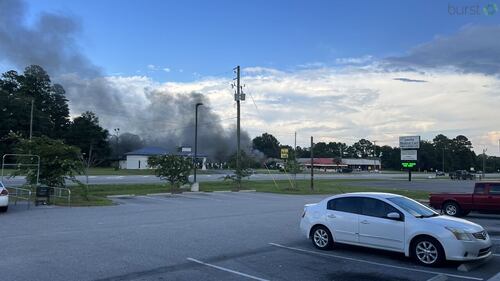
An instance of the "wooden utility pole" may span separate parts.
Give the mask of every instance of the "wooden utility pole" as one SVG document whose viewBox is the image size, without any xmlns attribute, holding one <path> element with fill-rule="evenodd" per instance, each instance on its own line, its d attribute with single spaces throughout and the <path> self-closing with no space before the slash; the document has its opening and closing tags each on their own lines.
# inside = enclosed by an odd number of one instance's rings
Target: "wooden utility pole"
<svg viewBox="0 0 500 281">
<path fill-rule="evenodd" d="M 314 145 L 313 140 L 313 136 L 311 136 L 310 156 L 311 158 L 311 175 L 310 188 L 312 192 L 314 189 L 314 158 L 313 149 Z"/>
<path fill-rule="evenodd" d="M 241 189 L 241 162 L 240 139 L 240 102 L 241 100 L 245 100 L 245 96 L 243 92 L 242 94 L 240 83 L 240 66 L 238 66 L 234 69 L 236 73 L 236 87 L 235 100 L 237 104 L 237 149 L 236 170 L 236 174 L 238 185 L 238 189 Z"/>
</svg>

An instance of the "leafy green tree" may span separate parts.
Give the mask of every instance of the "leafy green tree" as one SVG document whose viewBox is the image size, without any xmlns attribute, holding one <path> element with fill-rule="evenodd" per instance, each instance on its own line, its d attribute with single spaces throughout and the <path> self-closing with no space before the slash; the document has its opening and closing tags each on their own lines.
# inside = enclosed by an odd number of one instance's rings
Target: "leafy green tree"
<svg viewBox="0 0 500 281">
<path fill-rule="evenodd" d="M 258 150 L 265 154 L 267 157 L 274 158 L 279 158 L 280 156 L 280 144 L 278 140 L 272 135 L 267 133 L 265 133 L 253 139 L 252 142 L 253 148 Z"/>
<path fill-rule="evenodd" d="M 358 158 L 366 158 L 373 155 L 374 150 L 372 149 L 374 148 L 372 142 L 369 142 L 371 141 L 364 139 L 362 139 L 357 142 L 353 144 L 354 155 Z"/>
<path fill-rule="evenodd" d="M 60 140 L 51 139 L 45 136 L 40 137 L 33 137 L 31 141 L 27 139 L 21 139 L 16 148 L 18 154 L 32 154 L 40 156 L 40 168 L 39 183 L 53 187 L 65 187 L 65 180 L 70 180 L 77 183 L 76 175 L 83 173 L 83 164 L 80 159 L 80 150 L 76 147 L 67 145 Z M 33 167 L 23 166 L 19 166 L 19 169 L 13 175 L 26 174 L 27 180 L 29 184 L 36 184 L 37 172 Z M 23 159 L 19 159 L 19 163 L 23 163 Z"/>
<path fill-rule="evenodd" d="M 156 176 L 163 180 L 165 180 L 169 182 L 171 186 L 172 192 L 179 188 L 180 184 L 184 184 L 189 182 L 188 178 L 191 170 L 193 167 L 192 163 L 192 159 L 174 155 L 161 155 L 157 156 L 153 156 L 149 157 L 148 162 L 148 166 L 154 169 Z"/>
<path fill-rule="evenodd" d="M 74 119 L 69 126 L 69 129 L 66 135 L 66 143 L 79 147 L 82 152 L 85 156 L 85 161 L 92 165 L 96 165 L 104 161 L 110 154 L 110 149 L 108 141 L 108 131 L 102 128 L 99 124 L 99 118 L 93 113 L 88 111 L 79 116 Z"/>
<path fill-rule="evenodd" d="M 52 84 L 49 76 L 42 67 L 36 65 L 32 65 L 25 68 L 24 74 L 19 74 L 15 71 L 8 71 L 2 74 L 0 81 L 0 121 L 0 137 L 13 132 L 25 137 L 29 137 L 30 127 L 30 119 L 31 105 L 33 102 L 33 136 L 40 136 L 44 135 L 53 138 L 63 138 L 69 121 L 69 111 L 65 92 L 62 86 L 57 84 L 53 85 Z M 0 154 L 12 152 L 11 148 L 0 145 Z"/>
<path fill-rule="evenodd" d="M 394 148 L 390 146 L 386 145 L 382 146 L 377 150 L 381 153 L 378 154 L 381 155 L 381 162 L 383 169 L 400 170 L 401 168 L 400 153 L 400 149 L 398 148 Z"/>
</svg>

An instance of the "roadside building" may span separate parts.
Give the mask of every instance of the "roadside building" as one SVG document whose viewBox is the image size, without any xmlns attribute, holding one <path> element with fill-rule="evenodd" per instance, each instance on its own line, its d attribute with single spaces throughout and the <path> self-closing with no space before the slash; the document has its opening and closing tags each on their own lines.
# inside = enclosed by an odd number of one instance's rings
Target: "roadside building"
<svg viewBox="0 0 500 281">
<path fill-rule="evenodd" d="M 314 158 L 312 166 L 316 169 L 335 172 L 340 171 L 347 169 L 354 171 L 368 171 L 381 170 L 381 163 L 379 158 L 369 159 L 359 158 L 361 159 L 351 158 Z M 299 158 L 297 161 L 307 169 L 311 168 L 311 158 Z"/>
<path fill-rule="evenodd" d="M 343 158 L 342 161 L 347 167 L 348 168 L 353 170 L 354 171 L 368 171 L 381 170 L 381 163 L 380 158 L 374 158 L 370 159 L 362 158 Z"/>
<path fill-rule="evenodd" d="M 149 169 L 149 166 L 147 164 L 148 158 L 151 156 L 166 155 L 175 155 L 187 157 L 191 158 L 194 157 L 194 152 L 192 152 L 190 147 L 184 147 L 177 149 L 171 149 L 171 150 L 160 147 L 145 147 L 140 149 L 126 153 L 125 152 L 126 159 L 124 165 L 122 163 L 120 166 L 126 169 Z M 207 156 L 201 153 L 198 153 L 197 156 L 199 162 L 201 162 L 201 169 L 206 169 L 206 162 Z"/>
</svg>

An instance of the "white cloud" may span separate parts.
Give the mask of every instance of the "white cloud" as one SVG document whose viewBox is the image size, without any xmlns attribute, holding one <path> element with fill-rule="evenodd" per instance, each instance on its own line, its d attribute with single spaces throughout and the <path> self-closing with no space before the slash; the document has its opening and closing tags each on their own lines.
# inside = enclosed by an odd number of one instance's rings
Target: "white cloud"
<svg viewBox="0 0 500 281">
<path fill-rule="evenodd" d="M 311 135 L 315 136 L 317 141 L 340 141 L 352 143 L 361 138 L 377 139 L 379 144 L 397 145 L 398 135 L 419 134 L 425 139 L 432 139 L 437 133 L 443 133 L 451 137 L 461 134 L 469 136 L 478 152 L 484 144 L 492 154 L 498 154 L 498 143 L 493 140 L 499 137 L 497 116 L 500 103 L 500 82 L 499 77 L 473 73 L 465 74 L 453 71 L 437 69 L 431 72 L 409 71 L 391 72 L 350 68 L 342 69 L 325 67 L 289 72 L 272 69 L 255 67 L 243 69 L 242 82 L 246 84 L 247 99 L 242 104 L 242 127 L 250 132 L 252 137 L 265 132 L 272 132 L 282 143 L 293 144 L 293 131 L 298 132 L 298 145 L 307 146 Z M 143 89 L 159 89 L 166 93 L 185 93 L 198 92 L 207 96 L 211 103 L 211 107 L 223 120 L 236 116 L 230 78 L 210 78 L 189 82 L 169 82 L 160 84 L 148 78 L 137 76 L 132 77 L 110 77 L 123 94 L 124 99 L 134 103 L 140 108 L 147 103 Z M 423 80 L 427 83 L 411 83 L 393 79 L 397 77 L 409 77 L 413 80 Z M 223 123 L 227 127 L 234 125 L 234 119 Z"/>
</svg>

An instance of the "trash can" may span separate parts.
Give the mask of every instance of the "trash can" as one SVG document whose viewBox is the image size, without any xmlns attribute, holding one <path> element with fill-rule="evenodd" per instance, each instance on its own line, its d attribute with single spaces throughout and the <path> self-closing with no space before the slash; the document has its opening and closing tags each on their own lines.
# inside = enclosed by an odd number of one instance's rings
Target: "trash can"
<svg viewBox="0 0 500 281">
<path fill-rule="evenodd" d="M 50 204 L 51 188 L 47 186 L 41 186 L 41 185 L 36 187 L 35 206 L 37 206 L 40 204 L 46 205 Z"/>
</svg>

